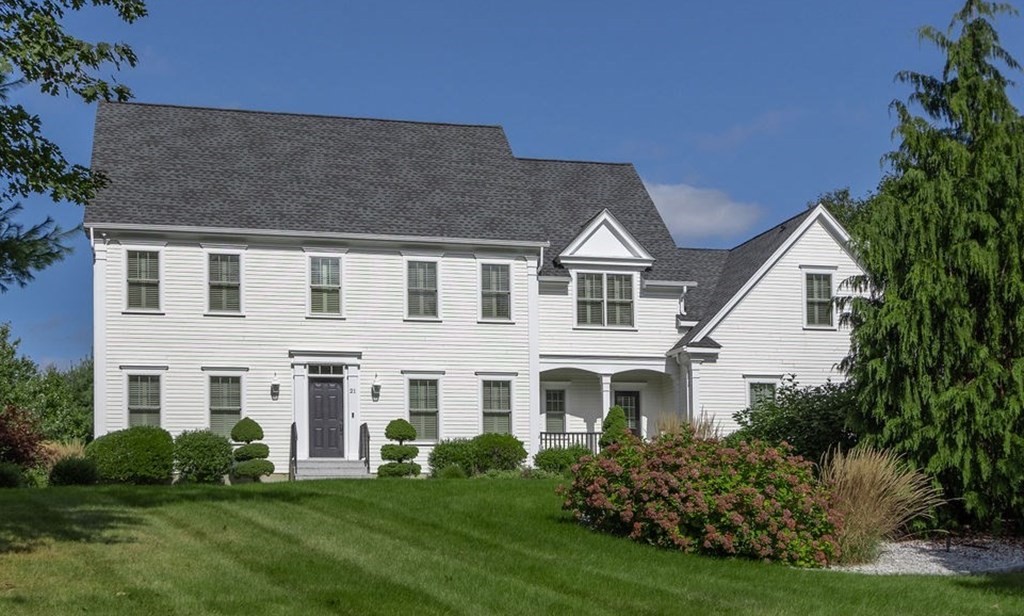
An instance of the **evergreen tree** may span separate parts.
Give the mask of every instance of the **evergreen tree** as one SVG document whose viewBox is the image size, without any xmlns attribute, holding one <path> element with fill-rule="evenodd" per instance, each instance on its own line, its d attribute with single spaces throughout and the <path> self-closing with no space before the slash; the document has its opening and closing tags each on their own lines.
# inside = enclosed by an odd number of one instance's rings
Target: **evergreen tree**
<svg viewBox="0 0 1024 616">
<path fill-rule="evenodd" d="M 1010 83 L 1000 70 L 1019 70 L 1018 64 L 1001 46 L 992 22 L 999 14 L 1015 12 L 1007 5 L 968 0 L 945 32 L 926 26 L 919 34 L 946 55 L 941 76 L 903 72 L 896 77 L 914 90 L 906 102 L 894 102 L 899 148 L 886 157 L 890 169 L 864 213 L 855 246 L 867 274 L 861 283 L 870 296 L 853 302 L 853 349 L 847 366 L 859 389 L 859 422 L 871 441 L 902 453 L 937 477 L 950 497 L 977 522 L 994 523 L 1002 516 L 1020 517 L 1024 512 L 1024 123 L 1006 94 Z"/>
</svg>

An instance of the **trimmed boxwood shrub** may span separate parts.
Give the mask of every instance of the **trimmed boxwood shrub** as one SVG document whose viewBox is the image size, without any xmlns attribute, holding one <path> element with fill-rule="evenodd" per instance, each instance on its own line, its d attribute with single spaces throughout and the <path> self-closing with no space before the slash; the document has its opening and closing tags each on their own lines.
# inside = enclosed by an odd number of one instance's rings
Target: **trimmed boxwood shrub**
<svg viewBox="0 0 1024 616">
<path fill-rule="evenodd" d="M 95 463 L 92 459 L 73 457 L 61 459 L 55 463 L 49 474 L 49 485 L 54 486 L 93 485 L 99 481 L 99 474 Z"/>
<path fill-rule="evenodd" d="M 252 459 L 266 459 L 269 455 L 269 447 L 263 443 L 249 443 L 239 447 L 234 450 L 234 459 L 239 462 Z"/>
<path fill-rule="evenodd" d="M 232 441 L 236 442 L 247 443 L 261 440 L 265 437 L 261 426 L 253 419 L 246 417 L 238 421 L 233 427 L 230 434 Z"/>
<path fill-rule="evenodd" d="M 579 522 L 597 530 L 628 537 L 636 541 L 691 552 L 779 561 L 798 566 L 825 566 L 840 557 L 837 537 L 841 522 L 826 489 L 815 481 L 811 463 L 783 448 L 775 448 L 761 442 L 730 447 L 718 442 L 694 438 L 692 427 L 645 442 L 635 439 L 610 446 L 598 455 L 576 466 L 572 485 L 562 490 L 566 498 L 563 505 Z"/>
<path fill-rule="evenodd" d="M 627 421 L 624 409 L 620 406 L 613 406 L 608 412 L 602 423 L 602 433 L 599 439 L 599 444 L 601 448 L 605 448 L 613 444 L 623 442 L 629 434 Z"/>
<path fill-rule="evenodd" d="M 476 452 L 474 442 L 469 439 L 451 439 L 441 441 L 435 446 L 428 456 L 428 460 L 432 473 L 436 475 L 439 471 L 453 467 L 460 467 L 465 477 L 474 474 L 476 466 Z"/>
<path fill-rule="evenodd" d="M 395 419 L 388 424 L 385 430 L 385 436 L 390 440 L 398 441 L 400 444 L 406 441 L 411 441 L 416 439 L 416 432 L 415 428 L 411 423 L 404 419 Z"/>
<path fill-rule="evenodd" d="M 236 463 L 232 470 L 232 476 L 237 478 L 250 479 L 257 482 L 263 476 L 269 475 L 273 473 L 275 469 L 275 465 L 270 461 L 265 459 L 250 459 Z"/>
<path fill-rule="evenodd" d="M 107 434 L 95 440 L 86 447 L 86 457 L 95 463 L 102 482 L 150 484 L 169 483 L 173 474 L 174 460 L 174 445 L 172 437 L 167 431 L 155 426 L 138 426 Z"/>
<path fill-rule="evenodd" d="M 493 470 L 518 470 L 527 458 L 527 453 L 522 441 L 509 434 L 485 433 L 473 438 L 475 452 L 476 472 L 481 473 Z"/>
<path fill-rule="evenodd" d="M 439 479 L 463 479 L 467 478 L 467 474 L 460 465 L 452 464 L 433 472 L 432 476 Z"/>
<path fill-rule="evenodd" d="M 419 464 L 411 462 L 390 462 L 379 467 L 377 474 L 379 478 L 402 477 L 406 477 L 419 475 L 421 468 Z"/>
<path fill-rule="evenodd" d="M 537 453 L 534 457 L 534 465 L 537 469 L 551 473 L 564 474 L 568 473 L 573 465 L 580 461 L 582 457 L 594 454 L 588 447 L 577 445 L 566 448 L 554 448 L 546 449 Z"/>
<path fill-rule="evenodd" d="M 26 486 L 26 479 L 22 470 L 18 465 L 8 462 L 0 462 L 0 488 L 18 488 Z"/>
<path fill-rule="evenodd" d="M 407 441 L 416 439 L 416 430 L 406 419 L 395 419 L 388 423 L 384 435 L 390 440 L 398 441 L 398 444 L 384 444 L 381 449 L 381 457 L 388 462 L 378 468 L 377 474 L 378 478 L 415 476 L 419 475 L 421 470 L 420 465 L 411 461 L 418 455 L 419 451 L 417 447 L 403 444 Z"/>
<path fill-rule="evenodd" d="M 228 439 L 209 430 L 183 431 L 175 440 L 175 458 L 179 481 L 195 483 L 222 483 L 224 477 L 232 468 L 232 448 Z"/>
</svg>

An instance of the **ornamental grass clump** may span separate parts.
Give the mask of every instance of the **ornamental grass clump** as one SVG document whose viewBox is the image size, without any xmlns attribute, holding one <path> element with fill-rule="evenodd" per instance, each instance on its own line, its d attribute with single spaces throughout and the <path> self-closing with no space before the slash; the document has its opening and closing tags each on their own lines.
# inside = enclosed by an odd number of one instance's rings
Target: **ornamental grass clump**
<svg viewBox="0 0 1024 616">
<path fill-rule="evenodd" d="M 841 555 L 837 539 L 841 518 L 831 505 L 829 494 L 814 478 L 811 463 L 793 455 L 785 447 L 777 448 L 761 443 L 741 443 L 735 447 L 695 437 L 692 427 L 645 442 L 635 439 L 607 446 L 601 453 L 574 466 L 572 484 L 561 491 L 565 497 L 563 506 L 576 520 L 596 530 L 671 549 L 720 556 L 740 556 L 807 567 L 826 566 Z"/>
<path fill-rule="evenodd" d="M 385 435 L 389 440 L 397 441 L 398 445 L 389 443 L 382 446 L 381 451 L 381 458 L 387 461 L 378 468 L 377 474 L 379 478 L 417 476 L 421 473 L 421 466 L 413 461 L 419 453 L 419 448 L 404 443 L 416 439 L 416 430 L 409 422 L 403 419 L 395 419 L 388 424 L 385 430 Z"/>
<path fill-rule="evenodd" d="M 906 528 L 908 523 L 917 518 L 931 518 L 935 509 L 944 503 L 940 491 L 928 476 L 910 465 L 901 457 L 889 451 L 860 446 L 848 452 L 837 449 L 826 456 L 822 465 L 821 480 L 832 492 L 835 506 L 844 518 L 844 524 L 838 536 L 844 562 L 851 563 L 869 562 L 876 558 L 879 546 L 884 539 L 896 539 Z"/>
</svg>

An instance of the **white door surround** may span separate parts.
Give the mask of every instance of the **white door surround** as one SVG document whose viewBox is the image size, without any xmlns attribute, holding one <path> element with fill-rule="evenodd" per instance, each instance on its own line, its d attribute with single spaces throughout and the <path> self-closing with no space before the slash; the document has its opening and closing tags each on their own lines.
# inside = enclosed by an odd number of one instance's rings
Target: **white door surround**
<svg viewBox="0 0 1024 616">
<path fill-rule="evenodd" d="M 344 460 L 357 460 L 359 448 L 358 441 L 361 418 L 359 401 L 360 395 L 359 379 L 361 358 L 362 353 L 358 351 L 290 351 L 290 355 L 293 374 L 293 417 L 297 430 L 297 440 L 296 455 L 298 460 L 309 460 L 309 412 L 308 403 L 309 365 L 320 365 L 343 366 L 343 374 L 336 377 L 344 381 Z"/>
</svg>

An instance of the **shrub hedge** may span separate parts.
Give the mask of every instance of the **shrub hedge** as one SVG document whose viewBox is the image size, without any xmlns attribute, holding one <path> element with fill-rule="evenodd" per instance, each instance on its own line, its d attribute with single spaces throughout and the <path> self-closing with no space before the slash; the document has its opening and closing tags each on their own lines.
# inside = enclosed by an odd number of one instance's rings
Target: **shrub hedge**
<svg viewBox="0 0 1024 616">
<path fill-rule="evenodd" d="M 0 488 L 18 488 L 26 486 L 26 479 L 21 467 L 16 464 L 9 462 L 0 462 Z"/>
<path fill-rule="evenodd" d="M 222 483 L 224 476 L 230 471 L 232 464 L 232 447 L 227 438 L 207 430 L 184 431 L 174 440 L 175 462 L 179 481 L 193 483 Z"/>
<path fill-rule="evenodd" d="M 608 447 L 598 455 L 577 465 L 572 484 L 562 490 L 565 500 L 563 505 L 578 521 L 597 530 L 627 537 L 637 541 L 690 552 L 778 561 L 798 566 L 825 566 L 840 556 L 836 536 L 841 521 L 826 490 L 814 481 L 810 462 L 791 454 L 787 448 L 775 448 L 761 442 L 730 447 L 719 442 L 697 439 L 690 428 L 645 443 L 634 437 Z"/>
<path fill-rule="evenodd" d="M 67 457 L 59 460 L 54 464 L 49 474 L 49 485 L 54 486 L 93 485 L 99 481 L 99 474 L 95 462 L 91 459 L 76 457 Z"/>
<path fill-rule="evenodd" d="M 155 426 L 138 426 L 106 434 L 95 440 L 86 447 L 86 457 L 95 463 L 101 481 L 106 482 L 141 484 L 157 484 L 170 482 L 174 466 L 174 445 L 172 437 L 167 431 Z"/>
<path fill-rule="evenodd" d="M 430 453 L 428 461 L 434 471 L 457 465 L 466 476 L 478 475 L 493 470 L 518 470 L 526 459 L 527 455 L 524 445 L 520 440 L 509 434 L 485 433 L 471 439 L 454 439 L 439 442 Z"/>
<path fill-rule="evenodd" d="M 588 447 L 577 445 L 564 448 L 554 448 L 546 449 L 535 454 L 534 459 L 534 466 L 542 471 L 564 475 L 568 473 L 573 465 L 580 461 L 582 457 L 589 456 L 593 453 Z"/>
<path fill-rule="evenodd" d="M 464 476 L 471 476 L 476 470 L 476 457 L 474 444 L 471 439 L 451 439 L 438 442 L 427 457 L 432 473 L 436 476 L 439 469 L 449 469 L 454 466 L 460 468 Z"/>
</svg>

